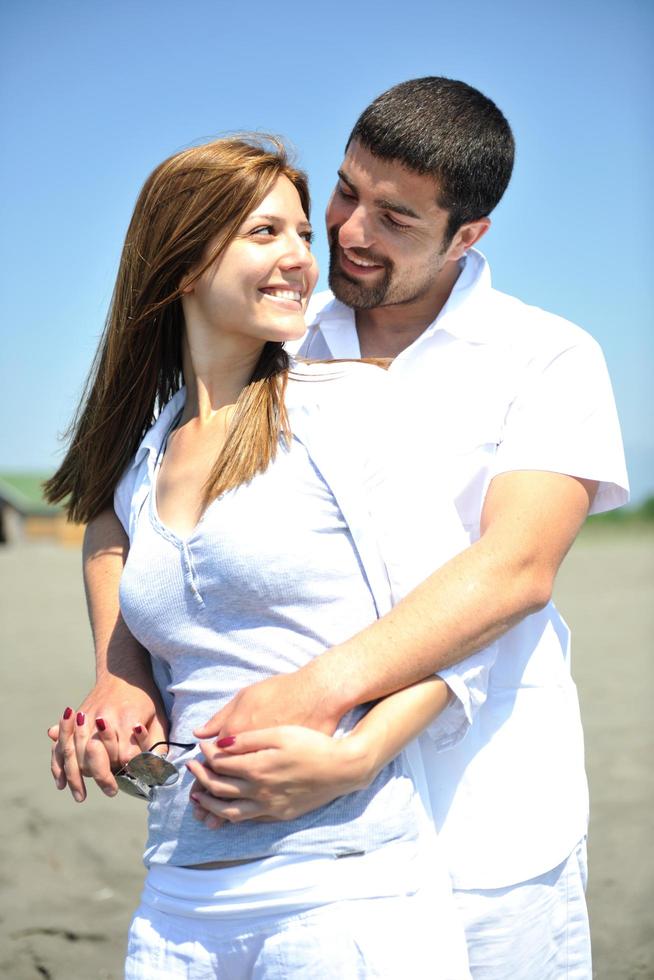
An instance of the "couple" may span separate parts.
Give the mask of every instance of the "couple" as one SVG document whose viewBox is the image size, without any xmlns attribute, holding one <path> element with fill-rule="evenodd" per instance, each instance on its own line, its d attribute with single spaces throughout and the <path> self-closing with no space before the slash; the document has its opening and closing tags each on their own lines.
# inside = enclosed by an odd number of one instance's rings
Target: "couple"
<svg viewBox="0 0 654 980">
<path fill-rule="evenodd" d="M 626 500 L 626 478 L 614 402 L 600 350 L 583 330 L 493 290 L 484 258 L 474 249 L 510 179 L 514 143 L 506 120 L 489 99 L 460 82 L 428 77 L 394 86 L 365 110 L 352 131 L 327 214 L 332 293 L 313 301 L 298 362 L 280 346 L 304 335 L 303 313 L 317 274 L 309 246 L 307 185 L 279 151 L 232 139 L 185 151 L 158 167 L 143 189 L 127 237 L 106 338 L 69 453 L 49 487 L 52 500 L 69 494 L 72 515 L 88 521 L 85 570 L 98 662 L 98 683 L 76 714 L 64 712 L 53 752 L 54 780 L 81 801 L 87 774 L 112 796 L 115 770 L 137 751 L 168 737 L 178 782 L 153 790 L 146 857 L 150 873 L 130 934 L 127 976 L 466 977 L 467 969 L 453 906 L 464 928 L 473 978 L 591 977 L 584 896 L 587 806 L 578 705 L 569 672 L 568 630 L 550 601 L 553 578 L 587 513 L 617 506 Z M 423 805 L 430 808 L 439 839 L 433 841 Z"/>
</svg>

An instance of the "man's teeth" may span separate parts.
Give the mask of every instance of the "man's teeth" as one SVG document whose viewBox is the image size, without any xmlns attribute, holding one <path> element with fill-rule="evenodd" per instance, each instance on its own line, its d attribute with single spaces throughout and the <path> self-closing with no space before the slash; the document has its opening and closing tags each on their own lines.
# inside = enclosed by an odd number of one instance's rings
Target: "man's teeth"
<svg viewBox="0 0 654 980">
<path fill-rule="evenodd" d="M 285 289 L 265 289 L 265 294 L 272 297 L 284 300 L 301 301 L 301 293 L 297 291 Z"/>
<path fill-rule="evenodd" d="M 363 267 L 375 267 L 376 263 L 367 261 L 353 255 L 346 250 L 343 251 L 347 259 L 354 264 Z"/>
</svg>

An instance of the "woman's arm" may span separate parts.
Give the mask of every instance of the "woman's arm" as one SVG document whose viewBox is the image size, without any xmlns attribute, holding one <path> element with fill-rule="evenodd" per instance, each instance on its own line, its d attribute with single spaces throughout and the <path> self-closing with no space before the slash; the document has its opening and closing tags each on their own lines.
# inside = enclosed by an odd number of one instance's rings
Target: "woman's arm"
<svg viewBox="0 0 654 980">
<path fill-rule="evenodd" d="M 431 677 L 394 694 L 375 704 L 347 736 L 336 738 L 300 726 L 285 726 L 240 734 L 232 739 L 201 743 L 206 763 L 190 762 L 189 769 L 197 777 L 190 794 L 196 805 L 195 816 L 214 829 L 225 821 L 236 822 L 248 819 L 289 820 L 315 809 L 345 794 L 364 788 L 411 741 L 448 706 L 452 692 L 439 677 Z"/>
<path fill-rule="evenodd" d="M 55 743 L 52 750 L 51 771 L 58 789 L 68 786 L 76 802 L 82 802 L 87 795 L 83 776 L 93 778 L 107 795 L 112 796 L 117 790 L 111 770 L 119 767 L 140 750 L 133 736 L 134 725 L 146 725 L 154 742 L 166 738 L 167 722 L 162 703 L 151 673 L 149 656 L 128 630 L 120 613 L 118 588 L 129 545 L 126 535 L 113 509 L 105 511 L 88 525 L 84 538 L 83 559 L 87 605 L 92 628 L 96 662 L 96 683 L 77 710 L 48 731 Z M 97 718 L 104 727 L 103 731 L 98 731 Z"/>
</svg>

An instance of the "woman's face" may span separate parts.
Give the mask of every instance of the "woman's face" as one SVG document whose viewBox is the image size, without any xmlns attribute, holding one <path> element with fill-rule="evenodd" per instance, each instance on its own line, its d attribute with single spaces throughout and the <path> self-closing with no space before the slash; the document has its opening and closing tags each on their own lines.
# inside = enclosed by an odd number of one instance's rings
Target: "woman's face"
<svg viewBox="0 0 654 980">
<path fill-rule="evenodd" d="M 266 197 L 244 221 L 235 237 L 220 257 L 184 293 L 183 300 L 187 329 L 193 330 L 195 325 L 212 331 L 264 341 L 279 341 L 297 339 L 305 333 L 304 312 L 318 276 L 317 264 L 311 250 L 311 226 L 303 210 L 297 190 L 287 177 L 280 176 Z"/>
</svg>

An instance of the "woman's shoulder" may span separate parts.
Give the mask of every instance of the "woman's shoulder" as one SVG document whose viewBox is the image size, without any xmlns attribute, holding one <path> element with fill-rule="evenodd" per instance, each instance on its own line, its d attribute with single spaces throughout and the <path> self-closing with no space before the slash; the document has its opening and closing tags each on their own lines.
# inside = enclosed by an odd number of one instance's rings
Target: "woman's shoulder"
<svg viewBox="0 0 654 980">
<path fill-rule="evenodd" d="M 381 392 L 387 390 L 389 383 L 387 369 L 389 362 L 380 359 L 375 361 L 345 360 L 314 361 L 304 360 L 292 360 L 289 372 L 289 385 L 299 399 L 315 396 L 329 398 L 334 395 L 342 396 L 345 390 L 349 390 L 354 394 L 377 390 Z"/>
<path fill-rule="evenodd" d="M 317 430 L 326 431 L 330 437 L 355 445 L 373 447 L 384 432 L 388 434 L 394 400 L 391 396 L 391 375 L 377 362 L 335 361 L 293 362 L 286 393 L 286 401 L 291 427 L 295 434 L 313 438 Z"/>
</svg>

